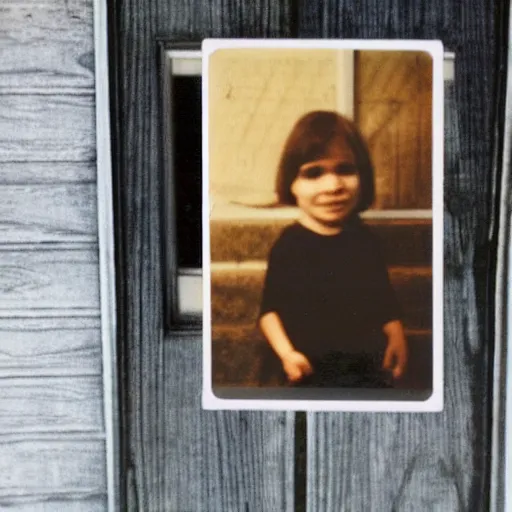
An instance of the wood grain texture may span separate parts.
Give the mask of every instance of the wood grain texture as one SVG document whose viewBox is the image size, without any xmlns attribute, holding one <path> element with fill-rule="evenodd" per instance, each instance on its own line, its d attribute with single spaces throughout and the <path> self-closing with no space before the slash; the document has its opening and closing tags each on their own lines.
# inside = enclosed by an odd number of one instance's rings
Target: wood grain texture
<svg viewBox="0 0 512 512">
<path fill-rule="evenodd" d="M 22 511 L 58 511 L 78 512 L 107 510 L 107 500 L 100 329 L 99 317 L 77 318 L 53 316 L 56 311 L 77 314 L 99 310 L 95 145 L 93 23 L 92 0 L 4 0 L 0 12 L 0 263 L 0 509 Z M 54 318 L 36 318 L 50 314 Z"/>
<path fill-rule="evenodd" d="M 361 51 L 356 53 L 356 117 L 358 125 L 368 143 L 375 169 L 376 193 L 375 208 L 387 208 L 432 209 L 432 152 L 431 148 L 432 128 L 432 60 L 429 54 L 422 52 Z"/>
<path fill-rule="evenodd" d="M 101 349 L 100 326 L 99 318 L 58 318 L 0 318 L 0 379 L 11 377 L 76 376 L 101 376 Z"/>
<path fill-rule="evenodd" d="M 488 353 L 490 327 L 486 318 L 492 318 L 492 303 L 487 300 L 492 289 L 487 273 L 491 245 L 487 240 L 489 226 L 493 213 L 489 208 L 489 193 L 492 180 L 492 132 L 493 82 L 496 77 L 493 67 L 496 45 L 492 4 L 483 0 L 474 2 L 470 8 L 454 1 L 416 2 L 407 4 L 370 1 L 358 8 L 352 2 L 324 0 L 320 2 L 305 4 L 301 17 L 301 36 L 394 38 L 441 38 L 447 50 L 456 51 L 456 81 L 446 88 L 445 115 L 446 120 L 445 203 L 445 293 L 445 408 L 440 414 L 309 414 L 308 511 L 350 510 L 354 511 L 465 510 L 478 511 L 487 509 L 487 468 L 489 404 Z"/>
<path fill-rule="evenodd" d="M 88 94 L 75 96 L 39 95 L 2 95 L 0 105 L 0 162 L 29 161 L 91 161 L 95 159 L 94 97 Z"/>
<path fill-rule="evenodd" d="M 2 2 L 2 22 L 0 26 L 0 93 L 6 90 L 13 92 L 22 88 L 32 88 L 44 90 L 66 87 L 73 88 L 93 88 L 94 84 L 93 34 L 92 25 L 92 0 L 75 0 L 71 2 L 64 0 L 51 1 L 47 0 L 35 2 Z M 40 44 L 44 40 L 44 49 Z"/>
<path fill-rule="evenodd" d="M 0 379 L 0 435 L 18 432 L 103 432 L 103 421 L 101 404 L 102 400 L 102 386 L 101 377 L 94 377 L 73 375 L 69 377 L 44 377 L 4 378 Z"/>
<path fill-rule="evenodd" d="M 0 167 L 1 172 L 0 179 L 0 185 L 41 185 L 46 184 L 50 185 L 84 183 L 88 184 L 96 182 L 96 169 L 95 162 L 1 162 Z"/>
<path fill-rule="evenodd" d="M 118 198 L 121 205 L 120 236 L 117 241 L 121 264 L 118 275 L 121 316 L 119 326 L 122 351 L 119 355 L 120 361 L 128 361 L 125 370 L 127 386 L 124 390 L 124 455 L 130 458 L 126 492 L 126 510 L 160 511 L 168 509 L 166 502 L 174 491 L 164 477 L 167 451 L 163 439 L 168 439 L 170 446 L 178 440 L 166 437 L 168 413 L 175 405 L 164 395 L 165 381 L 162 335 L 164 322 L 163 297 L 161 212 L 162 184 L 160 125 L 161 106 L 159 100 L 156 36 L 177 41 L 199 41 L 208 36 L 290 36 L 287 18 L 290 13 L 288 1 L 277 2 L 238 0 L 227 3 L 221 0 L 206 2 L 199 0 L 160 0 L 150 3 L 132 0 L 126 2 L 116 1 L 111 18 L 117 49 L 116 57 L 119 81 L 117 87 L 118 109 L 116 113 L 117 132 L 113 137 L 120 142 L 113 152 L 123 151 L 116 177 Z M 230 433 L 231 422 L 238 422 L 239 413 L 225 414 L 225 423 L 213 415 L 204 417 L 203 432 L 220 431 L 221 451 L 242 450 L 240 439 Z M 235 465 L 223 465 L 223 487 L 215 491 L 223 495 L 227 503 L 245 501 L 250 495 L 239 498 L 228 482 L 250 479 L 252 475 L 240 474 L 241 469 Z M 276 431 L 281 431 L 285 415 L 246 415 L 251 432 L 268 431 L 272 422 Z M 192 477 L 206 483 L 210 470 L 208 460 L 202 459 Z M 283 457 L 289 457 L 294 444 L 290 438 L 279 447 Z M 186 382 L 187 376 L 180 371 L 172 376 L 173 384 L 179 388 L 181 381 Z M 280 481 L 279 493 L 289 501 L 293 491 Z M 180 423 L 178 436 L 186 435 L 193 425 Z M 256 440 L 252 448 L 256 453 L 264 453 L 263 445 Z M 194 353 L 196 340 L 191 340 L 186 348 Z M 265 467 L 264 457 L 257 461 Z M 189 454 L 180 463 L 185 464 Z"/>
<path fill-rule="evenodd" d="M 97 215 L 96 186 L 92 184 L 56 184 L 54 185 L 20 185 L 0 186 L 0 234 L 3 243 L 52 242 L 97 242 Z"/>
<path fill-rule="evenodd" d="M 293 454 L 284 449 L 293 438 L 294 418 L 293 413 L 230 412 L 202 411 L 200 402 L 201 392 L 201 366 L 202 352 L 200 340 L 171 340 L 165 345 L 165 399 L 168 406 L 165 410 L 164 417 L 166 428 L 163 458 L 165 462 L 164 475 L 166 484 L 165 509 L 188 512 L 209 510 L 236 511 L 249 510 L 260 511 L 294 511 L 293 494 L 284 490 L 293 488 Z"/>
<path fill-rule="evenodd" d="M 81 439 L 70 436 L 54 436 L 6 438 L 0 436 L 0 451 L 3 455 L 0 459 L 0 509 L 5 510 L 16 510 L 19 506 L 21 510 L 37 510 L 37 505 L 49 501 L 78 501 L 89 498 L 92 505 L 98 498 L 102 499 L 106 491 L 105 459 L 104 454 L 104 440 Z M 34 509 L 28 507 L 34 504 Z"/>
<path fill-rule="evenodd" d="M 77 245 L 77 250 L 42 249 L 37 251 L 13 250 L 0 250 L 0 308 L 5 310 L 10 309 L 29 309 L 33 310 L 51 308 L 99 308 L 99 283 L 97 255 L 97 246 L 93 244 L 81 247 Z"/>
<path fill-rule="evenodd" d="M 52 499 L 48 499 L 45 497 L 39 502 L 37 497 L 29 498 L 25 501 L 15 502 L 13 501 L 2 508 L 9 512 L 100 512 L 107 510 L 107 496 L 101 496 L 83 497 L 73 497 L 68 500 L 65 497 Z"/>
</svg>

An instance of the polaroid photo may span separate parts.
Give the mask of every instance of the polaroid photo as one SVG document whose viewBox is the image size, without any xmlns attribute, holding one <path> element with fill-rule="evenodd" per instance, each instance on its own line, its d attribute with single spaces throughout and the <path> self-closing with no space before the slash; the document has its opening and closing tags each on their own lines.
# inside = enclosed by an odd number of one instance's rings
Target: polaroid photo
<svg viewBox="0 0 512 512">
<path fill-rule="evenodd" d="M 203 199 L 203 408 L 212 409 L 339 411 L 440 411 L 443 406 L 443 51 L 440 41 L 332 40 L 205 40 L 202 45 Z"/>
</svg>

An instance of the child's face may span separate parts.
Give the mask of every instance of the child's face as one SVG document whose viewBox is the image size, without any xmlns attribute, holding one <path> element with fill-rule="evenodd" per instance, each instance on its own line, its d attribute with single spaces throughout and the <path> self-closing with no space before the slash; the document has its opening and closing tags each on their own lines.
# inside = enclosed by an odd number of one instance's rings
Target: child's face
<svg viewBox="0 0 512 512">
<path fill-rule="evenodd" d="M 300 167 L 299 172 L 291 187 L 291 192 L 295 197 L 298 205 L 306 216 L 317 225 L 329 227 L 340 226 L 347 217 L 354 211 L 358 204 L 360 195 L 360 179 L 353 152 L 347 145 L 337 145 L 330 148 L 321 159 L 307 162 Z"/>
</svg>

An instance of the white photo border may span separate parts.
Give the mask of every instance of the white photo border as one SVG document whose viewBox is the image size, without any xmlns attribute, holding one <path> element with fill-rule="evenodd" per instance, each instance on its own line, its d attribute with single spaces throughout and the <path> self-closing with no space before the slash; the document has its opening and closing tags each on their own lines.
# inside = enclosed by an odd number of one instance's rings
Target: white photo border
<svg viewBox="0 0 512 512">
<path fill-rule="evenodd" d="M 444 381 L 443 334 L 443 290 L 444 286 L 443 259 L 443 206 L 444 162 L 443 146 L 444 132 L 444 106 L 443 45 L 441 41 L 405 40 L 350 40 L 232 39 L 205 39 L 202 43 L 202 124 L 203 128 L 202 151 L 203 156 L 202 177 L 203 212 L 202 217 L 203 287 L 203 374 L 202 405 L 204 409 L 221 410 L 327 411 L 378 412 L 438 412 L 443 410 Z M 420 51 L 430 53 L 433 63 L 432 116 L 432 238 L 433 312 L 432 329 L 433 369 L 432 392 L 426 400 L 410 400 L 302 399 L 219 398 L 213 391 L 212 376 L 211 295 L 210 217 L 211 209 L 209 194 L 209 118 L 208 89 L 210 56 L 219 49 L 298 49 L 409 51 Z"/>
</svg>

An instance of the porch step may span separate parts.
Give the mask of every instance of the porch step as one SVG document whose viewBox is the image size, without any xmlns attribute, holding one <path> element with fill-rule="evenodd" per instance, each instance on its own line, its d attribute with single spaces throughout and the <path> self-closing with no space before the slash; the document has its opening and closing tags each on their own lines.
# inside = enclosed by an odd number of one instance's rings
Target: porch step
<svg viewBox="0 0 512 512">
<path fill-rule="evenodd" d="M 263 363 L 271 350 L 269 345 L 257 328 L 251 325 L 242 325 L 234 326 L 218 325 L 213 327 L 212 338 L 212 373 L 215 386 L 247 386 L 251 387 L 266 386 L 272 386 L 271 382 L 262 381 L 260 377 Z M 408 342 L 409 352 L 408 368 L 406 374 L 396 384 L 396 388 L 417 390 L 432 389 L 432 338 L 430 330 L 407 330 L 406 334 Z"/>
<path fill-rule="evenodd" d="M 210 224 L 211 256 L 211 262 L 236 262 L 260 260 L 266 261 L 270 250 L 283 228 L 292 223 L 294 219 L 284 219 L 255 218 L 251 219 L 213 219 Z M 431 265 L 432 253 L 432 224 L 430 219 L 366 219 L 364 221 L 381 240 L 384 253 L 389 265 Z"/>
<path fill-rule="evenodd" d="M 214 325 L 255 324 L 258 316 L 265 270 L 265 262 L 256 262 L 241 264 L 212 264 L 212 321 Z M 389 273 L 404 315 L 403 321 L 406 328 L 417 329 L 432 329 L 432 276 L 430 267 L 415 267 L 401 266 L 389 268 Z"/>
</svg>

